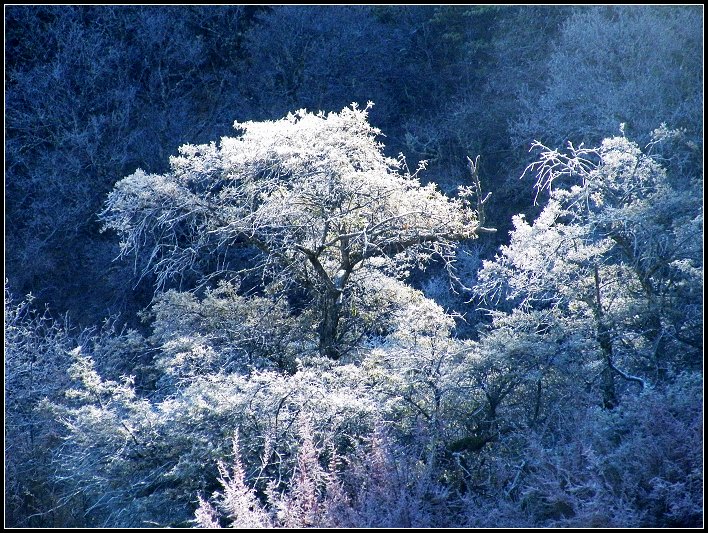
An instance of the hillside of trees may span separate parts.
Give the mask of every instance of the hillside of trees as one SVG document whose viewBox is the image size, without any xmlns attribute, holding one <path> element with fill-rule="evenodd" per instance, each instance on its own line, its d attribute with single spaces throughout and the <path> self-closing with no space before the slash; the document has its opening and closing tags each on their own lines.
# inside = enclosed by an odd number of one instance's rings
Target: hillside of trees
<svg viewBox="0 0 708 533">
<path fill-rule="evenodd" d="M 5 6 L 5 526 L 20 527 L 702 527 L 703 518 L 703 6 L 26 6 Z"/>
</svg>

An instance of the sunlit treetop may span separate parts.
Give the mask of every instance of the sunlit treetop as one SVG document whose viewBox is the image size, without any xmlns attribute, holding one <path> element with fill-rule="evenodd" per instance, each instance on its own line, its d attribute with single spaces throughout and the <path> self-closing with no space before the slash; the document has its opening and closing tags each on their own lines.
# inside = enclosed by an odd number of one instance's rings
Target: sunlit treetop
<svg viewBox="0 0 708 533">
<path fill-rule="evenodd" d="M 184 145 L 170 161 L 171 170 L 163 175 L 148 174 L 140 170 L 119 182 L 109 197 L 103 216 L 104 226 L 120 233 L 122 253 L 143 249 L 149 253 L 148 268 L 156 272 L 160 284 L 194 266 L 205 253 L 227 258 L 229 247 L 253 246 L 263 252 L 264 266 L 274 267 L 285 276 L 314 274 L 337 284 L 336 275 L 346 276 L 360 264 L 375 256 L 395 259 L 399 253 L 420 262 L 435 254 L 449 258 L 457 240 L 475 237 L 479 227 L 476 214 L 464 198 L 452 199 L 441 194 L 433 184 L 421 185 L 417 175 L 424 164 L 411 174 L 403 158 L 396 160 L 384 156 L 382 144 L 376 140 L 380 132 L 367 123 L 367 110 L 353 105 L 339 113 L 313 114 L 302 110 L 276 121 L 235 123 L 239 136 L 222 139 L 219 145 Z M 235 267 L 223 264 L 224 272 Z"/>
</svg>

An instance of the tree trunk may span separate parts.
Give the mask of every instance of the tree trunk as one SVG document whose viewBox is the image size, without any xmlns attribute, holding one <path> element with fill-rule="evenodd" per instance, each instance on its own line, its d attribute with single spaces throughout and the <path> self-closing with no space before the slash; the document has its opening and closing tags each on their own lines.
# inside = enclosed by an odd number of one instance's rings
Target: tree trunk
<svg viewBox="0 0 708 533">
<path fill-rule="evenodd" d="M 607 326 L 602 321 L 598 321 L 597 330 L 598 339 L 605 361 L 605 367 L 602 374 L 602 384 L 603 406 L 607 409 L 611 409 L 615 407 L 617 403 L 615 384 L 615 372 L 612 367 L 613 365 L 612 359 L 613 355 L 612 341 Z"/>
<path fill-rule="evenodd" d="M 340 291 L 327 290 L 322 296 L 321 301 L 321 306 L 322 318 L 318 329 L 319 337 L 319 350 L 320 354 L 331 359 L 337 360 L 341 355 L 338 345 L 337 332 L 340 318 L 341 296 Z"/>
<path fill-rule="evenodd" d="M 665 342 L 661 320 L 658 311 L 652 310 L 647 323 L 648 327 L 647 336 L 652 343 L 653 349 L 652 358 L 656 373 L 655 378 L 657 382 L 665 381 L 667 377 L 667 368 L 664 360 Z"/>
<path fill-rule="evenodd" d="M 595 307 L 594 311 L 596 323 L 597 338 L 605 361 L 605 367 L 602 373 L 602 392 L 603 406 L 607 409 L 612 409 L 617 405 L 617 401 L 615 385 L 615 373 L 613 369 L 613 350 L 612 341 L 609 329 L 605 323 L 601 298 L 599 269 L 596 264 L 594 268 L 595 292 Z"/>
</svg>

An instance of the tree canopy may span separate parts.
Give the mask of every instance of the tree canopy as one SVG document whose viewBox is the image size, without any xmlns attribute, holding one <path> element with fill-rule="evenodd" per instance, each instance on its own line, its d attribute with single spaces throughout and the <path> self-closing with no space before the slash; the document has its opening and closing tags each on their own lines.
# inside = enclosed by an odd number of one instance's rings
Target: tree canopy
<svg viewBox="0 0 708 533">
<path fill-rule="evenodd" d="M 433 182 L 422 186 L 416 172 L 410 173 L 404 159 L 395 160 L 384 156 L 382 144 L 376 138 L 381 132 L 367 123 L 367 111 L 354 104 L 340 113 L 309 113 L 303 110 L 276 121 L 235 123 L 240 136 L 222 138 L 219 144 L 181 146 L 180 155 L 170 159 L 170 171 L 160 176 L 139 171 L 117 183 L 102 215 L 106 228 L 119 231 L 123 255 L 134 250 L 145 269 L 156 272 L 158 289 L 173 278 L 195 272 L 198 283 L 215 278 L 230 280 L 256 272 L 270 291 L 281 292 L 301 287 L 315 299 L 322 314 L 319 328 L 321 354 L 337 358 L 337 330 L 345 289 L 352 274 L 362 268 L 382 269 L 394 272 L 426 263 L 433 256 L 452 261 L 457 241 L 475 237 L 480 230 L 479 213 L 471 208 L 468 198 L 480 190 L 478 179 L 471 187 L 463 188 L 461 198 L 450 198 L 440 193 Z M 233 250 L 247 248 L 253 251 L 247 266 Z M 477 194 L 477 208 L 482 208 L 482 198 Z"/>
</svg>

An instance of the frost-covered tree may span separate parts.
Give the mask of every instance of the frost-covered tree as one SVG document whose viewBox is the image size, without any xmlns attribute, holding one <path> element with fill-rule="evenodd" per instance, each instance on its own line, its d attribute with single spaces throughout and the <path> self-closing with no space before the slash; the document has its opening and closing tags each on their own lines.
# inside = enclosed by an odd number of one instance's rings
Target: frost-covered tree
<svg viewBox="0 0 708 533">
<path fill-rule="evenodd" d="M 51 450 L 58 442 L 61 432 L 56 422 L 41 409 L 42 400 L 57 401 L 68 384 L 67 368 L 70 363 L 67 350 L 71 348 L 73 341 L 65 324 L 53 320 L 47 312 L 41 313 L 34 309 L 31 296 L 23 301 L 14 301 L 6 285 L 5 290 L 4 352 L 5 398 L 5 503 L 7 526 L 24 527 L 40 524 L 44 513 L 59 522 L 72 514 L 59 506 L 59 492 L 49 473 Z"/>
<path fill-rule="evenodd" d="M 597 150 L 570 146 L 568 155 L 541 146 L 540 160 L 529 168 L 538 174 L 538 189 L 555 188 L 546 207 L 532 224 L 517 216 L 510 244 L 502 247 L 495 261 L 486 261 L 475 292 L 484 298 L 503 297 L 517 307 L 511 314 L 501 313 L 495 317 L 496 336 L 506 329 L 539 338 L 554 341 L 556 365 L 563 359 L 580 360 L 586 365 L 583 379 L 590 386 L 600 379 L 604 406 L 611 407 L 618 403 L 617 379 L 643 387 L 648 383 L 657 383 L 685 369 L 695 369 L 699 365 L 702 342 L 701 294 L 702 288 L 702 209 L 695 182 L 686 192 L 672 189 L 663 168 L 623 136 L 605 140 Z"/>
<path fill-rule="evenodd" d="M 528 145 L 534 139 L 541 139 L 548 145 L 558 146 L 568 141 L 598 143 L 603 138 L 617 133 L 617 124 L 625 123 L 629 134 L 646 142 L 651 131 L 665 121 L 672 128 L 686 128 L 695 142 L 701 141 L 703 110 L 702 106 L 703 48 L 702 41 L 703 13 L 699 6 L 606 6 L 577 8 L 575 13 L 566 20 L 542 75 L 548 79 L 544 90 L 532 89 L 520 98 L 525 108 L 513 122 L 512 133 L 521 144 Z M 533 80 L 526 83 L 533 87 Z"/>
<path fill-rule="evenodd" d="M 78 330 L 71 326 L 68 319 L 58 320 L 53 318 L 48 309 L 39 312 L 31 295 L 22 301 L 14 300 L 6 285 L 5 300 L 5 411 L 6 488 L 5 499 L 8 525 L 20 527 L 40 527 L 48 524 L 80 526 L 85 524 L 85 501 L 73 484 L 75 480 L 60 468 L 57 472 L 57 452 L 63 448 L 68 434 L 64 420 L 57 416 L 57 406 L 65 406 L 67 390 L 71 387 L 71 379 L 76 377 L 72 354 L 83 352 L 89 354 L 102 373 L 117 376 L 129 369 L 144 374 L 142 339 L 134 330 L 116 331 L 115 321 L 107 321 L 102 328 Z M 148 376 L 142 375 L 139 379 L 130 381 L 142 388 Z M 94 374 L 94 385 L 99 382 L 98 375 Z"/>
<path fill-rule="evenodd" d="M 401 435 L 421 421 L 420 457 L 429 463 L 426 476 L 433 477 L 436 454 L 446 427 L 441 414 L 451 409 L 461 390 L 444 381 L 461 362 L 450 335 L 453 321 L 442 309 L 400 280 L 406 270 L 436 256 L 451 262 L 458 240 L 474 237 L 480 229 L 481 195 L 477 181 L 457 199 L 446 198 L 431 185 L 423 186 L 402 162 L 385 158 L 364 111 L 354 106 L 334 115 L 299 113 L 276 122 L 242 124 L 243 135 L 213 145 L 184 147 L 165 176 L 137 173 L 118 184 L 103 215 L 106 225 L 122 233 L 124 253 L 134 250 L 140 266 L 157 274 L 162 289 L 175 281 L 204 290 L 183 293 L 172 289 L 158 294 L 146 318 L 152 320 L 154 392 L 139 395 L 129 378 L 104 379 L 89 358 L 77 352 L 71 371 L 79 386 L 70 394 L 76 403 L 56 409 L 70 431 L 60 455 L 64 470 L 94 506 L 93 519 L 105 524 L 182 523 L 197 494 L 217 489 L 213 472 L 204 466 L 227 459 L 229 437 L 238 430 L 242 445 L 241 497 L 247 497 L 246 482 L 262 497 L 268 493 L 269 510 L 279 509 L 283 524 L 326 522 L 319 505 L 335 505 L 320 490 L 306 474 L 318 471 L 317 460 L 294 430 L 303 421 L 314 438 L 328 440 L 334 453 L 349 457 L 383 417 L 391 420 Z M 380 398 L 405 394 L 403 409 L 392 398 L 391 409 L 381 407 Z M 374 368 L 378 359 L 396 376 L 391 382 Z M 214 514 L 203 504 L 199 515 L 209 522 Z M 354 347 L 356 358 L 333 361 Z M 425 370 L 409 384 L 410 373 L 422 366 Z M 467 202 L 467 196 L 477 196 L 477 212 Z M 222 468 L 222 486 L 230 485 Z"/>
<path fill-rule="evenodd" d="M 56 408 L 70 431 L 59 457 L 76 490 L 93 503 L 92 519 L 104 524 L 178 524 L 185 520 L 197 494 L 235 486 L 229 506 L 243 506 L 250 494 L 247 483 L 276 510 L 283 524 L 330 523 L 320 511 L 340 500 L 327 500 L 339 486 L 334 476 L 328 493 L 316 486 L 327 477 L 318 467 L 310 439 L 327 440 L 333 452 L 351 458 L 354 449 L 384 416 L 403 434 L 422 416 L 410 406 L 417 403 L 427 416 L 420 456 L 428 461 L 435 456 L 446 425 L 439 416 L 461 395 L 453 385 L 429 383 L 446 379 L 459 362 L 450 333 L 453 321 L 442 309 L 398 278 L 435 255 L 451 262 L 458 240 L 474 237 L 481 228 L 481 194 L 477 180 L 456 199 L 447 198 L 430 185 L 424 187 L 402 162 L 385 158 L 364 110 L 354 106 L 337 115 L 299 113 L 276 122 L 242 124 L 243 135 L 213 145 L 183 147 L 167 175 L 147 175 L 140 171 L 116 185 L 103 216 L 107 226 L 122 233 L 124 254 L 135 250 L 138 265 L 157 274 L 159 290 L 177 281 L 196 291 L 167 290 L 158 294 L 145 318 L 152 321 L 154 390 L 140 395 L 129 377 L 104 379 L 89 358 L 77 352 L 70 372 L 79 385 L 70 393 L 76 404 Z M 221 482 L 204 466 L 227 459 L 228 439 L 239 431 L 243 472 L 222 470 Z M 404 409 L 381 407 L 379 398 L 403 393 L 407 397 Z M 374 367 L 383 359 L 397 379 L 390 383 Z M 425 372 L 408 384 L 418 356 Z M 208 522 L 215 516 L 205 502 L 199 516 Z M 302 442 L 294 429 L 303 422 L 308 428 Z M 334 361 L 354 347 L 356 357 Z M 467 196 L 477 196 L 476 212 L 468 203 Z M 425 475 L 433 476 L 436 462 L 431 461 Z"/>
<path fill-rule="evenodd" d="M 539 216 L 532 223 L 517 215 L 509 244 L 501 247 L 495 260 L 484 262 L 475 291 L 491 308 L 492 324 L 481 333 L 474 375 L 487 401 L 488 415 L 480 425 L 497 436 L 478 453 L 471 453 L 480 433 L 452 443 L 465 467 L 467 486 L 484 486 L 486 490 L 466 494 L 469 525 L 478 527 L 497 523 L 590 526 L 697 524 L 700 520 L 701 461 L 697 437 L 701 421 L 699 395 L 702 359 L 702 224 L 701 183 L 688 177 L 678 189 L 652 154 L 654 145 L 644 151 L 623 136 L 606 140 L 597 148 L 572 147 L 563 152 L 540 146 L 539 160 L 528 169 L 537 176 L 538 190 L 553 189 Z"/>
<path fill-rule="evenodd" d="M 339 324 L 351 299 L 350 280 L 365 266 L 399 272 L 412 265 L 421 265 L 434 255 L 451 261 L 457 241 L 475 237 L 480 230 L 481 195 L 475 212 L 464 197 L 478 191 L 478 183 L 456 199 L 444 196 L 431 184 L 424 186 L 403 162 L 384 157 L 382 145 L 375 139 L 381 132 L 367 123 L 367 110 L 354 105 L 340 113 L 312 114 L 303 110 L 276 121 L 236 123 L 240 136 L 222 139 L 219 145 L 186 145 L 170 161 L 170 171 L 159 176 L 138 171 L 117 184 L 102 215 L 105 226 L 120 233 L 123 255 L 135 250 L 145 271 L 155 271 L 160 288 L 173 279 L 198 284 L 215 278 L 232 279 L 257 274 L 257 283 L 274 296 L 303 290 L 318 324 L 319 352 L 331 358 L 341 357 Z"/>
</svg>

